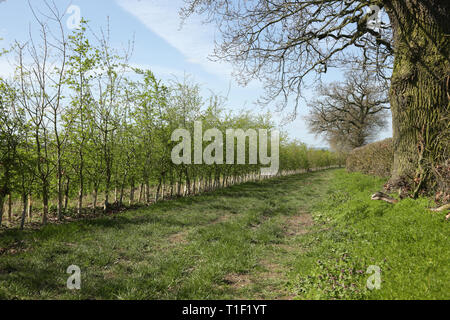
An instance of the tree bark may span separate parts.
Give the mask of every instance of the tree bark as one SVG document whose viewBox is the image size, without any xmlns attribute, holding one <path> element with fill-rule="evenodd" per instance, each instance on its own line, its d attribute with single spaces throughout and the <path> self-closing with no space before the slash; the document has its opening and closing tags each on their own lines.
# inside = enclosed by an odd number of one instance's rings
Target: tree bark
<svg viewBox="0 0 450 320">
<path fill-rule="evenodd" d="M 64 212 L 67 212 L 69 198 L 70 184 L 70 178 L 68 177 L 67 176 L 65 188 L 64 201 Z"/>
<path fill-rule="evenodd" d="M 186 196 L 191 194 L 191 187 L 189 174 L 187 166 L 185 169 L 186 186 L 186 190 L 184 195 Z"/>
<path fill-rule="evenodd" d="M 141 203 L 142 203 L 144 188 L 144 183 L 141 183 L 140 188 L 139 194 L 139 198 L 138 202 Z"/>
<path fill-rule="evenodd" d="M 149 184 L 148 179 L 145 185 L 146 202 L 148 205 L 151 201 L 150 196 L 150 182 Z"/>
<path fill-rule="evenodd" d="M 94 187 L 93 197 L 94 195 L 93 200 L 93 207 L 94 213 L 97 209 L 98 197 L 98 187 L 96 184 Z"/>
<path fill-rule="evenodd" d="M 43 191 L 43 209 L 42 224 L 45 225 L 46 225 L 48 220 L 49 202 L 48 185 L 44 182 L 43 188 L 42 193 Z"/>
<path fill-rule="evenodd" d="M 182 178 L 182 173 L 180 172 L 178 177 L 177 188 L 177 197 L 180 197 L 181 195 Z"/>
<path fill-rule="evenodd" d="M 78 197 L 77 212 L 77 216 L 81 218 L 83 205 L 84 184 L 84 162 L 83 153 L 80 147 L 80 158 L 79 177 L 79 190 Z"/>
<path fill-rule="evenodd" d="M 131 184 L 130 195 L 129 204 L 130 206 L 133 205 L 134 201 L 135 188 L 135 184 L 134 179 L 132 179 Z"/>
<path fill-rule="evenodd" d="M 12 211 L 12 195 L 10 192 L 8 195 L 8 219 L 10 226 L 12 223 L 13 218 Z"/>
<path fill-rule="evenodd" d="M 120 193 L 119 198 L 119 202 L 118 200 L 119 206 L 120 207 L 122 207 L 123 203 L 124 190 L 125 186 L 125 181 L 123 181 L 121 185 Z"/>
<path fill-rule="evenodd" d="M 57 207 L 57 211 L 58 221 L 62 221 L 64 217 L 63 210 L 63 185 L 62 178 L 63 180 L 61 157 L 61 144 L 59 140 L 59 136 L 57 133 L 57 144 L 58 148 L 57 153 L 57 181 L 58 179 L 57 186 L 57 194 L 58 200 Z M 56 124 L 55 127 L 56 129 Z"/>
<path fill-rule="evenodd" d="M 2 225 L 2 221 L 4 208 L 4 202 L 6 195 L 0 193 L 0 226 Z"/>
<path fill-rule="evenodd" d="M 27 210 L 27 195 L 25 191 L 22 195 L 22 207 L 23 205 L 21 217 L 20 229 L 23 230 L 25 222 Z"/>
<path fill-rule="evenodd" d="M 449 36 L 450 30 L 450 2 L 435 0 L 396 0 L 394 1 L 385 1 L 386 10 L 390 18 L 394 34 L 395 60 L 390 92 L 390 97 L 393 122 L 394 159 L 392 176 L 386 188 L 417 194 L 422 191 L 433 191 L 436 181 L 432 170 L 449 158 L 449 97 L 450 71 L 449 58 L 450 40 Z"/>
<path fill-rule="evenodd" d="M 112 173 L 111 171 L 112 161 L 109 148 L 108 147 L 108 133 L 107 126 L 104 133 L 104 139 L 103 144 L 104 142 L 103 150 L 106 167 L 105 174 L 105 182 L 104 201 L 103 210 L 104 212 L 108 212 L 110 208 L 109 197 L 111 186 L 111 177 Z"/>
<path fill-rule="evenodd" d="M 166 176 L 167 175 L 163 174 L 162 183 L 162 199 L 163 201 L 166 200 Z"/>
<path fill-rule="evenodd" d="M 27 211 L 29 222 L 32 222 L 33 213 L 32 212 L 33 208 L 32 199 L 32 195 L 31 192 L 28 196 L 28 206 Z"/>
<path fill-rule="evenodd" d="M 155 195 L 155 202 L 158 202 L 159 200 L 159 196 L 161 188 L 162 183 L 162 179 L 161 175 L 158 179 L 158 184 L 157 189 Z"/>
<path fill-rule="evenodd" d="M 77 213 L 77 216 L 80 217 L 82 216 L 83 197 L 83 193 L 84 193 L 82 184 L 80 183 L 78 195 Z"/>
</svg>

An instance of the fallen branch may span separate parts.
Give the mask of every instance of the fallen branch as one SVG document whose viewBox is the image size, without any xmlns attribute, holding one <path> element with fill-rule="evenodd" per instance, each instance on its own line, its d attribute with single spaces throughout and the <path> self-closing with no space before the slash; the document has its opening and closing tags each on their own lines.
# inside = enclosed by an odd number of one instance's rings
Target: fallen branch
<svg viewBox="0 0 450 320">
<path fill-rule="evenodd" d="M 400 202 L 397 199 L 393 198 L 382 192 L 378 192 L 374 194 L 371 197 L 372 200 L 380 200 L 393 204 Z M 437 208 L 429 208 L 430 211 L 437 212 L 442 212 L 448 210 L 450 210 L 450 203 L 449 203 Z M 450 218 L 450 213 L 446 216 L 446 220 L 449 220 Z"/>
<path fill-rule="evenodd" d="M 389 196 L 386 194 L 382 192 L 378 192 L 374 194 L 371 197 L 372 200 L 380 200 L 388 202 L 393 204 L 398 203 L 398 200 Z"/>
<path fill-rule="evenodd" d="M 448 204 L 447 204 L 437 208 L 430 208 L 431 211 L 435 212 L 439 212 L 443 211 L 448 210 L 450 209 L 450 203 Z"/>
<path fill-rule="evenodd" d="M 436 208 L 430 208 L 431 211 L 436 212 L 440 212 L 448 210 L 450 210 L 450 203 L 449 203 L 447 204 L 446 204 L 440 207 Z M 450 214 L 449 212 L 446 216 L 446 220 L 449 220 L 450 218 Z"/>
</svg>

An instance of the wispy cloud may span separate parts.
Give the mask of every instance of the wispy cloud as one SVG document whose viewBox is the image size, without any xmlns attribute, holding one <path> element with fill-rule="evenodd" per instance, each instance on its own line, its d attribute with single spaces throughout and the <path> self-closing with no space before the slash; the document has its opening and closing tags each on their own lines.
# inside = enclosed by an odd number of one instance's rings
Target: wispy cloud
<svg viewBox="0 0 450 320">
<path fill-rule="evenodd" d="M 154 0 L 140 1 L 142 0 L 116 0 L 119 5 L 125 10 L 136 17 L 149 29 L 167 42 L 185 56 L 187 62 L 197 64 L 203 67 L 205 71 L 216 75 L 229 77 L 231 73 L 231 68 L 228 64 L 210 61 L 207 57 L 213 52 L 214 46 L 214 27 L 202 24 L 199 18 L 190 18 L 184 26 L 180 29 L 180 18 L 178 14 L 179 10 L 183 4 L 183 1 L 179 0 L 162 1 Z"/>
</svg>

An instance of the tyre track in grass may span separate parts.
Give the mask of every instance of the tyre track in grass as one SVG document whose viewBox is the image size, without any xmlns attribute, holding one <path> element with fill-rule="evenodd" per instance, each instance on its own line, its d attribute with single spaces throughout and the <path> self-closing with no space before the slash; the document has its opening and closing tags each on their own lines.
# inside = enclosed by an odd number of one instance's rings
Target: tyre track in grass
<svg viewBox="0 0 450 320">
<path fill-rule="evenodd" d="M 297 243 L 306 232 L 311 220 L 306 213 L 311 201 L 326 182 L 328 171 L 324 171 L 279 178 L 235 186 L 202 196 L 165 202 L 148 208 L 123 213 L 116 216 L 58 226 L 52 226 L 26 237 L 29 242 L 40 241 L 26 252 L 15 255 L 5 254 L 0 262 L 0 277 L 3 269 L 8 271 L 4 278 L 3 286 L 0 290 L 0 298 L 103 299 L 236 299 L 240 298 L 257 299 L 269 298 L 286 299 L 293 297 L 287 288 L 287 275 L 290 271 L 290 261 L 296 257 Z M 64 271 L 70 263 L 80 265 L 83 272 L 83 290 L 68 293 L 64 285 L 67 277 Z"/>
<path fill-rule="evenodd" d="M 296 294 L 289 289 L 290 278 L 289 273 L 294 272 L 293 268 L 294 262 L 299 254 L 303 254 L 305 250 L 302 246 L 302 237 L 313 231 L 314 222 L 312 216 L 307 209 L 312 206 L 312 201 L 318 201 L 323 194 L 325 189 L 323 186 L 330 177 L 326 172 L 311 175 L 309 179 L 304 180 L 297 193 L 306 196 L 305 203 L 298 212 L 293 215 L 282 215 L 278 222 L 283 230 L 283 236 L 278 243 L 270 244 L 266 249 L 258 262 L 258 266 L 251 272 L 242 274 L 230 274 L 226 276 L 225 280 L 227 284 L 235 293 L 238 299 L 264 299 L 291 300 L 295 298 Z M 312 188 L 313 192 L 302 192 L 306 190 L 311 191 Z"/>
</svg>

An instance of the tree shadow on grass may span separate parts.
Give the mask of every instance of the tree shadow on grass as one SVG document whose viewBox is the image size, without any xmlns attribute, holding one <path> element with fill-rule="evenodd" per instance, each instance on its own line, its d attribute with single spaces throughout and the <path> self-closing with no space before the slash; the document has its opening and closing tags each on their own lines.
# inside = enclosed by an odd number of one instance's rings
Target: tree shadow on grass
<svg viewBox="0 0 450 320">
<path fill-rule="evenodd" d="M 273 199 L 282 201 L 282 197 L 298 191 L 304 181 L 321 178 L 318 172 L 281 177 L 255 182 L 249 182 L 196 196 L 187 197 L 156 203 L 147 208 L 141 208 L 133 209 L 113 215 L 77 221 L 61 225 L 48 225 L 39 230 L 6 230 L 1 233 L 2 239 L 0 246 L 4 248 L 20 241 L 35 240 L 43 241 L 53 238 L 61 237 L 65 239 L 77 233 L 100 231 L 98 229 L 115 229 L 122 230 L 134 225 L 157 224 L 165 226 L 182 227 L 197 226 L 208 221 L 199 221 L 198 216 L 188 216 L 190 212 L 194 213 L 198 210 L 205 210 L 205 204 L 208 204 L 207 209 L 215 208 L 213 201 L 217 201 L 217 207 L 227 212 L 231 208 L 226 202 L 235 204 L 231 200 L 245 198 L 259 200 Z M 311 191 L 303 190 L 304 194 L 310 195 Z M 239 210 L 231 210 L 230 213 L 237 213 Z M 180 219 L 180 212 L 184 216 Z M 220 202 L 217 197 L 221 197 Z"/>
</svg>

